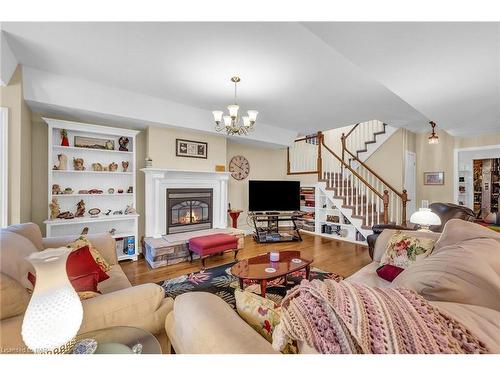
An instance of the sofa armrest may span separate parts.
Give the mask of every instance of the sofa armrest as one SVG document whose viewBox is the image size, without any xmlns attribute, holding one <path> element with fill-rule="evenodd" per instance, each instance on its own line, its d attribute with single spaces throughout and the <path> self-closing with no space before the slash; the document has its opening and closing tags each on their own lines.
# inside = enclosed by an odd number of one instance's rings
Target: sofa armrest
<svg viewBox="0 0 500 375">
<path fill-rule="evenodd" d="M 270 343 L 252 328 L 224 301 L 216 295 L 204 292 L 189 292 L 176 297 L 173 310 L 167 317 L 165 328 L 173 347 L 178 354 L 276 354 Z"/>
<path fill-rule="evenodd" d="M 86 237 L 105 259 L 110 265 L 114 265 L 118 263 L 116 252 L 116 248 L 115 241 L 113 237 L 107 233 L 102 233 L 100 234 L 95 234 L 87 235 Z M 73 242 L 78 236 L 65 236 L 61 237 L 52 237 L 43 239 L 43 244 L 44 248 L 54 248 L 66 246 L 69 243 Z"/>
<path fill-rule="evenodd" d="M 79 332 L 82 333 L 113 326 L 135 326 L 145 329 L 154 334 L 158 333 L 164 329 L 164 324 L 166 316 L 173 308 L 173 299 L 164 297 L 164 291 L 162 287 L 156 284 L 148 283 L 120 290 L 82 301 L 84 316 Z"/>
</svg>

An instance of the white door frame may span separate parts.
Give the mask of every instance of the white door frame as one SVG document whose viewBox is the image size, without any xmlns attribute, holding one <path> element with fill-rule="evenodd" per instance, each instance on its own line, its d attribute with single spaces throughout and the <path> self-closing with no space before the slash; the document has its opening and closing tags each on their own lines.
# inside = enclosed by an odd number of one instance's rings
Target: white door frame
<svg viewBox="0 0 500 375">
<path fill-rule="evenodd" d="M 0 107 L 0 180 L 0 227 L 6 227 L 8 224 L 8 108 L 4 107 Z"/>
<path fill-rule="evenodd" d="M 407 205 L 407 218 L 409 219 L 412 213 L 416 211 L 417 207 L 416 202 L 416 153 L 408 150 L 405 151 L 404 187 L 408 192 L 413 194 L 413 196 L 407 195 L 410 200 Z M 410 156 L 414 160 L 413 167 L 408 165 L 408 160 Z M 410 182 L 409 173 L 410 172 L 413 176 L 413 181 Z"/>
</svg>

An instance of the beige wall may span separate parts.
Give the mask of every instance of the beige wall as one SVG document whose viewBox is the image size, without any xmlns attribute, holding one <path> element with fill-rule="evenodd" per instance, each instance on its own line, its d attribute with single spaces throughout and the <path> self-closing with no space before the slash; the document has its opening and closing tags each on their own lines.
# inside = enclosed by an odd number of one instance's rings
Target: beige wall
<svg viewBox="0 0 500 375">
<path fill-rule="evenodd" d="M 153 127 L 148 127 L 146 145 L 146 150 L 147 154 L 153 161 L 153 166 L 159 168 L 186 170 L 214 171 L 216 165 L 226 165 L 226 138 L 222 136 L 211 135 L 204 133 L 179 130 L 180 129 Z M 177 138 L 204 142 L 208 142 L 208 158 L 204 159 L 181 157 L 176 157 L 175 148 Z"/>
<path fill-rule="evenodd" d="M 31 220 L 31 135 L 31 111 L 24 101 L 22 83 L 22 70 L 20 65 L 18 65 L 8 85 L 4 87 L 0 85 L 0 106 L 9 108 L 9 126 L 8 130 L 9 136 L 9 157 L 8 176 L 9 180 L 8 187 L 8 224 L 14 224 Z"/>
<path fill-rule="evenodd" d="M 229 178 L 228 199 L 233 209 L 241 209 L 244 211 L 240 216 L 238 220 L 238 226 L 242 228 L 248 228 L 247 223 L 248 197 L 248 181 L 253 179 L 258 180 L 281 180 L 286 178 L 286 149 L 276 149 L 262 148 L 254 146 L 245 145 L 228 141 L 227 144 L 227 161 L 228 165 L 233 156 L 242 155 L 249 161 L 250 167 L 250 172 L 248 178 L 238 181 L 231 177 Z"/>
<path fill-rule="evenodd" d="M 464 138 L 456 137 L 455 140 L 455 148 L 459 148 L 476 147 L 494 145 L 500 145 L 500 132 L 495 134 L 491 134 L 468 138 Z M 499 127 L 500 129 L 500 124 Z"/>
</svg>

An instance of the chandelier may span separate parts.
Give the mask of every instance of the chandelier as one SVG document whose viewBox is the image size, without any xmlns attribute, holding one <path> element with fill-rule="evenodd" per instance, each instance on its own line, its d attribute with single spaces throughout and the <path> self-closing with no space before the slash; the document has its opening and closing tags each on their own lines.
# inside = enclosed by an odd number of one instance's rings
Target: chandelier
<svg viewBox="0 0 500 375">
<path fill-rule="evenodd" d="M 436 123 L 432 121 L 430 121 L 429 124 L 430 124 L 432 128 L 432 132 L 428 138 L 428 144 L 439 144 L 439 138 L 435 131 Z"/>
<path fill-rule="evenodd" d="M 240 77 L 236 76 L 231 78 L 231 80 L 234 84 L 234 104 L 228 106 L 229 115 L 224 115 L 223 111 L 213 111 L 213 116 L 216 124 L 215 129 L 216 131 L 221 132 L 225 131 L 229 135 L 247 135 L 249 131 L 253 130 L 254 125 L 257 117 L 258 111 L 254 110 L 247 110 L 247 116 L 238 117 L 239 106 L 237 103 L 237 84 L 241 81 Z"/>
</svg>

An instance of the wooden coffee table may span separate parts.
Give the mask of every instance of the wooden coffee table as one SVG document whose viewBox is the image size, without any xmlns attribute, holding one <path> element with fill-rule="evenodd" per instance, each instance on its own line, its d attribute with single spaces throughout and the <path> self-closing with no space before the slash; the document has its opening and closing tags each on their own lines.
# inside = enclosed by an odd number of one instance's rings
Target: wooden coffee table
<svg viewBox="0 0 500 375">
<path fill-rule="evenodd" d="M 302 257 L 300 251 L 280 251 L 279 262 L 271 262 L 269 253 L 264 254 L 241 261 L 232 266 L 231 272 L 234 276 L 239 278 L 240 287 L 243 291 L 243 279 L 257 280 L 260 284 L 261 290 L 261 296 L 265 297 L 266 293 L 266 289 L 268 281 L 282 277 L 285 277 L 289 274 L 305 268 L 306 274 L 306 279 L 309 279 L 311 260 Z M 270 267 L 276 270 L 273 272 L 268 272 Z"/>
</svg>

